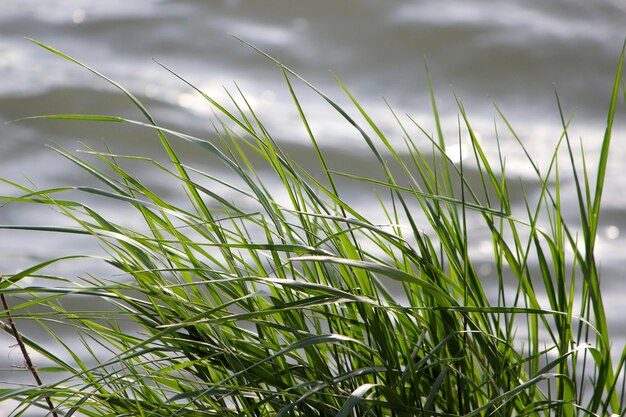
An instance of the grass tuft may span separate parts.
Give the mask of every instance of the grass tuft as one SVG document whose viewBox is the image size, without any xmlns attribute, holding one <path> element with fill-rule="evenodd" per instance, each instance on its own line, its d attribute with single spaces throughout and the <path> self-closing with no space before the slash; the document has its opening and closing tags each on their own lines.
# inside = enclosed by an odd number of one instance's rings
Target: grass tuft
<svg viewBox="0 0 626 417">
<path fill-rule="evenodd" d="M 530 196 L 522 189 L 523 204 L 511 201 L 516 181 L 508 176 L 504 156 L 490 161 L 459 98 L 459 134 L 470 137 L 472 158 L 462 159 L 448 153 L 429 75 L 428 81 L 436 135 L 390 109 L 404 138 L 389 137 L 338 78 L 336 82 L 364 123 L 360 123 L 333 99 L 260 50 L 280 70 L 310 143 L 317 169 L 307 169 L 280 147 L 240 90 L 228 93 L 232 103 L 218 103 L 175 72 L 167 69 L 212 104 L 218 114 L 211 139 L 203 139 L 160 126 L 136 96 L 99 72 L 49 46 L 33 41 L 47 50 L 94 73 L 124 94 L 146 116 L 144 121 L 104 115 L 47 115 L 34 118 L 128 124 L 150 131 L 162 145 L 169 162 L 87 148 L 83 157 L 57 147 L 59 154 L 96 179 L 100 185 L 41 190 L 7 181 L 18 194 L 0 197 L 3 205 L 48 205 L 69 218 L 76 226 L 1 225 L 5 229 L 90 236 L 98 240 L 107 256 L 95 259 L 118 271 L 113 280 L 87 273 L 84 277 L 51 276 L 42 272 L 52 263 L 71 262 L 76 256 L 69 254 L 2 277 L 0 295 L 10 301 L 1 314 L 13 324 L 2 328 L 50 364 L 38 369 L 43 378 L 34 384 L 0 389 L 0 400 L 19 400 L 14 416 L 35 412 L 69 416 L 483 416 L 605 416 L 626 414 L 626 347 L 612 346 L 602 298 L 595 246 L 608 153 L 622 79 L 622 50 L 609 107 L 607 125 L 596 170 L 591 176 L 586 160 L 578 163 L 568 133 L 568 122 L 561 111 L 563 130 L 547 168 L 542 169 L 523 148 L 539 189 Z M 363 139 L 381 176 L 338 170 L 319 144 L 293 83 L 301 82 L 318 93 Z M 185 164 L 172 145 L 176 140 L 191 143 L 224 166 L 218 178 L 202 167 Z M 383 190 L 376 197 L 386 224 L 373 220 L 371 207 L 364 211 L 350 203 L 345 183 Z M 147 166 L 165 179 L 178 183 L 185 199 L 161 196 L 127 166 Z M 94 199 L 123 205 L 129 216 L 135 211 L 142 224 L 133 226 L 111 219 L 100 207 L 86 204 Z M 561 183 L 574 181 L 579 208 L 577 221 L 566 220 L 563 210 Z M 472 246 L 475 232 L 491 237 L 491 273 L 486 273 Z M 49 351 L 37 340 L 19 334 L 19 326 L 28 320 L 59 345 Z M 107 307 L 84 312 L 63 307 L 78 300 Z M 496 107 L 509 134 L 523 144 L 505 116 Z M 559 159 L 562 147 L 566 153 L 566 163 Z M 39 279 L 58 285 L 37 285 Z M 28 276 L 35 284 L 22 285 Z"/>
</svg>

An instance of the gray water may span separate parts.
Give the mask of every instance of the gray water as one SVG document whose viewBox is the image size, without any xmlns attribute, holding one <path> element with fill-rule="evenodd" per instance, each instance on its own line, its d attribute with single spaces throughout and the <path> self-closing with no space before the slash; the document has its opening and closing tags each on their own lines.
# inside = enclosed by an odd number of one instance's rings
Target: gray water
<svg viewBox="0 0 626 417">
<path fill-rule="evenodd" d="M 332 76 L 336 74 L 391 136 L 401 139 L 382 97 L 400 114 L 408 113 L 428 129 L 433 129 L 428 98 L 425 64 L 429 66 L 450 143 L 457 143 L 457 109 L 452 91 L 461 98 L 486 149 L 495 157 L 495 122 L 510 174 L 530 180 L 534 177 L 519 148 L 499 118 L 491 102 L 498 104 L 538 163 L 546 163 L 562 130 L 554 92 L 557 88 L 566 117 L 576 112 L 569 136 L 583 143 L 589 164 L 594 165 L 606 123 L 606 112 L 619 53 L 626 33 L 626 3 L 622 0 L 510 0 L 506 1 L 450 0 L 352 0 L 192 1 L 0 0 L 0 123 L 36 114 L 85 113 L 140 117 L 120 95 L 96 76 L 28 42 L 25 37 L 35 38 L 82 61 L 129 88 L 148 103 L 162 124 L 193 134 L 210 135 L 211 109 L 185 85 L 154 62 L 153 58 L 192 82 L 219 101 L 226 99 L 222 86 L 233 89 L 236 80 L 277 140 L 289 148 L 293 159 L 305 154 L 308 143 L 279 71 L 258 53 L 229 34 L 235 34 L 273 56 L 342 103 L 348 103 Z M 163 157 L 158 145 L 150 135 L 108 126 L 47 121 L 0 124 L 0 177 L 22 182 L 28 178 L 41 187 L 90 183 L 78 169 L 43 145 L 56 144 L 74 151 L 81 141 L 102 150 L 102 139 L 117 152 Z M 598 247 L 611 329 L 620 348 L 626 338 L 626 281 L 621 274 L 626 240 L 626 141 L 624 123 L 619 121 L 613 138 Z M 91 241 L 19 232 L 0 231 L 0 273 L 7 274 L 56 255 L 99 250 Z M 367 166 L 370 160 L 354 130 L 337 118 L 319 98 L 305 89 L 297 88 L 320 143 L 352 167 Z M 0 208 L 0 224 L 61 222 L 54 216 L 43 218 L 40 211 L 9 206 Z M 0 369 L 21 362 L 18 352 L 7 348 L 11 342 L 2 338 Z M 88 265 L 74 263 L 51 270 L 80 274 Z M 198 163 L 202 158 L 189 151 L 185 156 Z M 577 211 L 572 193 L 564 201 Z M 354 202 L 358 205 L 360 190 L 355 190 Z M 0 193 L 14 192 L 0 185 Z M 167 184 L 155 184 L 168 193 Z M 566 191 L 572 183 L 564 177 Z"/>
</svg>

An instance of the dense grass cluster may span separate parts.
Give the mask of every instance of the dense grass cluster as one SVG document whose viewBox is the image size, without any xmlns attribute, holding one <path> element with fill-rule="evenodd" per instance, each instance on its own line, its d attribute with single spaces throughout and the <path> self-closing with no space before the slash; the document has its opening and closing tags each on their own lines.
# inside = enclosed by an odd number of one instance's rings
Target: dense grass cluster
<svg viewBox="0 0 626 417">
<path fill-rule="evenodd" d="M 41 117 L 132 124 L 154 132 L 172 163 L 168 166 L 153 160 L 92 150 L 83 158 L 61 149 L 56 151 L 99 180 L 101 187 L 72 187 L 41 190 L 12 183 L 21 193 L 3 198 L 6 204 L 48 204 L 74 221 L 77 227 L 4 225 L 8 228 L 86 235 L 99 239 L 107 254 L 105 261 L 121 273 L 112 280 L 87 274 L 83 278 L 55 277 L 42 273 L 50 263 L 71 261 L 71 254 L 2 278 L 3 317 L 15 319 L 4 330 L 55 365 L 32 373 L 43 374 L 42 383 L 0 390 L 0 400 L 19 399 L 14 416 L 34 411 L 40 415 L 121 416 L 552 416 L 606 416 L 626 413 L 625 349 L 611 344 L 600 289 L 595 248 L 605 171 L 615 111 L 619 104 L 623 53 L 617 71 L 597 170 L 591 174 L 570 148 L 566 119 L 550 165 L 540 168 L 529 155 L 539 192 L 515 213 L 509 193 L 518 181 L 508 178 L 503 157 L 494 163 L 485 155 L 459 100 L 458 105 L 462 128 L 471 140 L 473 161 L 451 162 L 431 87 L 435 132 L 432 136 L 411 119 L 395 118 L 404 135 L 404 148 L 388 138 L 343 85 L 339 84 L 364 122 L 360 124 L 330 98 L 277 62 L 309 137 L 320 169 L 309 173 L 285 153 L 263 125 L 243 95 L 225 105 L 195 89 L 221 113 L 210 140 L 200 139 L 159 126 L 139 100 L 122 86 L 56 50 L 42 46 L 104 78 L 126 95 L 145 116 L 145 122 L 100 115 L 57 115 Z M 293 87 L 294 80 L 307 84 L 359 132 L 372 154 L 373 178 L 330 169 Z M 347 178 L 378 188 L 386 225 L 377 224 L 344 199 L 339 181 Z M 148 163 L 184 188 L 189 203 L 180 205 L 166 200 L 123 166 Z M 64 192 L 94 194 L 123 204 L 140 216 L 145 226 L 133 228 L 115 222 L 77 198 L 64 198 Z M 222 163 L 227 175 L 219 179 L 180 160 L 171 143 L 175 140 L 190 142 Z M 579 208 L 578 222 L 566 224 L 561 206 L 559 152 L 571 163 L 566 169 L 575 182 Z M 492 272 L 487 280 L 472 255 L 468 221 L 492 238 Z M 38 341 L 19 336 L 18 320 L 33 320 L 67 350 L 47 352 Z M 104 301 L 111 306 L 107 311 L 69 311 L 63 307 L 65 297 Z M 61 322 L 73 328 L 72 340 L 60 338 L 50 325 Z M 270 190 L 258 171 L 270 172 L 283 188 Z M 56 289 L 37 285 L 38 277 L 62 281 Z M 416 128 L 431 146 L 421 149 L 410 132 Z M 45 370 L 61 371 L 61 380 L 46 380 Z M 475 173 L 472 183 L 463 172 L 471 166 Z M 34 277 L 33 285 L 21 286 L 24 277 Z M 512 137 L 516 133 L 502 115 Z M 39 314 L 28 312 L 37 303 Z"/>
</svg>

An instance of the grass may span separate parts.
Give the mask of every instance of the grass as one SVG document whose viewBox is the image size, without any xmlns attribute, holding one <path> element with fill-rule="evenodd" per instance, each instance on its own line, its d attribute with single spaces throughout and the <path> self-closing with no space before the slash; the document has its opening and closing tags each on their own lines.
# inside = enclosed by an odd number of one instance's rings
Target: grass
<svg viewBox="0 0 626 417">
<path fill-rule="evenodd" d="M 7 181 L 18 193 L 2 198 L 6 204 L 47 205 L 71 219 L 75 227 L 6 225 L 1 228 L 88 236 L 98 239 L 107 255 L 100 260 L 119 272 L 112 279 L 86 271 L 83 277 L 54 276 L 44 271 L 52 264 L 71 262 L 78 256 L 69 254 L 2 277 L 0 289 L 5 305 L 2 315 L 13 324 L 2 329 L 51 366 L 29 368 L 43 382 L 0 389 L 0 400 L 19 400 L 12 415 L 157 416 L 588 416 L 626 415 L 625 348 L 612 345 L 603 304 L 595 250 L 604 180 L 614 118 L 621 98 L 623 51 L 614 82 L 600 158 L 591 173 L 584 158 L 577 157 L 568 134 L 568 121 L 562 113 L 563 129 L 550 162 L 543 168 L 526 152 L 539 191 L 513 205 L 511 195 L 519 181 L 508 176 L 504 156 L 492 162 L 477 139 L 461 101 L 457 99 L 461 129 L 471 138 L 471 158 L 452 164 L 431 87 L 435 135 L 391 110 L 403 135 L 403 145 L 385 134 L 339 79 L 338 84 L 362 122 L 358 122 L 334 100 L 267 55 L 282 73 L 302 123 L 309 137 L 318 168 L 308 172 L 279 146 L 240 91 L 231 93 L 232 103 L 218 103 L 172 71 L 216 108 L 213 133 L 208 141 L 162 127 L 131 92 L 93 69 L 42 43 L 35 43 L 109 81 L 143 113 L 144 121 L 101 115 L 49 115 L 36 118 L 131 124 L 155 134 L 170 163 L 90 149 L 81 157 L 60 148 L 54 150 L 97 179 L 101 186 L 67 187 L 43 190 Z M 333 170 L 306 117 L 306 104 L 299 101 L 293 83 L 303 83 L 315 91 L 360 134 L 371 152 L 372 176 Z M 346 181 L 382 190 L 376 197 L 387 222 L 377 222 L 344 199 Z M 167 201 L 126 167 L 149 166 L 184 190 L 186 203 Z M 174 141 L 189 142 L 223 165 L 222 178 L 182 161 L 173 148 Z M 139 227 L 113 221 L 97 207 L 88 206 L 82 196 L 119 203 L 142 219 Z M 474 231 L 491 236 L 491 274 L 484 276 L 472 250 Z M 579 212 L 576 221 L 565 220 L 561 197 L 562 176 L 574 181 Z M 38 339 L 20 335 L 20 328 L 27 320 L 34 323 L 60 346 L 48 352 Z M 63 308 L 65 299 L 106 303 L 108 310 L 75 311 Z M 511 136 L 518 137 L 506 118 L 498 111 Z M 41 278 L 59 285 L 37 285 Z M 28 276 L 34 284 L 21 285 Z M 426 138 L 430 146 L 417 145 Z"/>
</svg>

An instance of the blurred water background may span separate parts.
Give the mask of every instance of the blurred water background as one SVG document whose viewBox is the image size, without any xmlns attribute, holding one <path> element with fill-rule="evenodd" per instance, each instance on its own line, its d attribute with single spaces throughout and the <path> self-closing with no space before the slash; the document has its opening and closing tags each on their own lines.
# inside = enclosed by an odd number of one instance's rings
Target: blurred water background
<svg viewBox="0 0 626 417">
<path fill-rule="evenodd" d="M 104 141 L 116 152 L 164 158 L 159 145 L 151 133 L 90 123 L 43 121 L 3 124 L 11 120 L 36 114 L 85 113 L 140 117 L 127 100 L 96 76 L 28 42 L 25 37 L 35 38 L 85 62 L 130 89 L 146 102 L 161 124 L 210 139 L 212 133 L 210 108 L 187 86 L 155 63 L 153 58 L 188 79 L 219 101 L 227 98 L 222 86 L 234 89 L 234 81 L 244 91 L 277 141 L 287 147 L 293 159 L 305 158 L 310 146 L 279 71 L 258 53 L 230 35 L 237 35 L 277 58 L 343 104 L 348 102 L 333 78 L 335 73 L 398 144 L 402 139 L 382 97 L 400 114 L 407 113 L 434 132 L 427 90 L 425 63 L 429 65 L 450 145 L 458 142 L 457 108 L 452 91 L 461 98 L 485 148 L 496 156 L 495 124 L 510 174 L 527 181 L 531 189 L 534 176 L 520 149 L 493 108 L 493 101 L 500 107 L 538 163 L 547 163 L 562 130 L 554 92 L 557 88 L 567 118 L 575 112 L 569 135 L 584 145 L 589 164 L 597 161 L 616 64 L 626 31 L 626 3 L 622 0 L 500 0 L 328 0 L 306 1 L 282 0 L 107 0 L 1 0 L 0 13 L 0 177 L 22 182 L 30 179 L 41 188 L 92 183 L 80 170 L 45 146 L 52 143 L 75 151 L 81 141 L 102 150 Z M 616 128 L 610 157 L 599 246 L 606 305 L 616 344 L 623 345 L 626 335 L 626 280 L 623 275 L 626 237 L 626 130 L 622 120 Z M 96 242 L 62 236 L 0 231 L 0 273 L 6 274 L 58 255 L 99 251 Z M 335 116 L 324 102 L 309 91 L 299 88 L 305 110 L 325 151 L 333 153 L 341 168 L 369 167 L 371 159 L 353 128 Z M 60 221 L 56 217 L 42 218 L 41 211 L 9 206 L 0 208 L 0 224 L 42 224 Z M 9 338 L 0 339 L 1 384 L 23 377 L 10 367 L 23 362 Z M 84 274 L 85 264 L 58 265 L 56 273 Z M 201 166 L 203 157 L 182 146 L 183 157 Z M 353 201 L 367 211 L 370 201 L 359 203 L 364 189 L 354 187 Z M 564 197 L 574 217 L 578 207 L 571 192 Z M 154 183 L 167 196 L 167 184 Z M 564 177 L 565 190 L 571 191 L 571 181 Z M 219 172 L 220 167 L 207 166 L 206 170 Z M 489 245 L 485 245 L 485 260 L 489 259 Z M 1 185 L 2 194 L 13 192 Z"/>
</svg>

